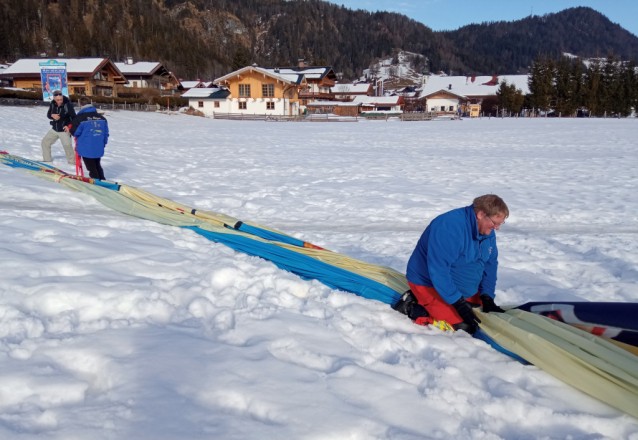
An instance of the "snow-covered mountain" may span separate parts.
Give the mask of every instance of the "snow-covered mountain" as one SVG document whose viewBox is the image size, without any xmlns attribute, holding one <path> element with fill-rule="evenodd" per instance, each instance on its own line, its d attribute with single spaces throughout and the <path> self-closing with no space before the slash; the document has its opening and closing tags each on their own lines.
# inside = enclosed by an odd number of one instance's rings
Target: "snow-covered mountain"
<svg viewBox="0 0 638 440">
<path fill-rule="evenodd" d="M 377 80 L 384 80 L 384 89 L 389 90 L 403 88 L 407 86 L 420 86 L 423 82 L 423 74 L 424 70 L 427 65 L 427 59 L 421 55 L 405 51 L 399 51 L 392 56 L 378 60 L 371 64 L 369 68 L 364 70 L 364 74 L 359 80 L 373 83 Z"/>
</svg>

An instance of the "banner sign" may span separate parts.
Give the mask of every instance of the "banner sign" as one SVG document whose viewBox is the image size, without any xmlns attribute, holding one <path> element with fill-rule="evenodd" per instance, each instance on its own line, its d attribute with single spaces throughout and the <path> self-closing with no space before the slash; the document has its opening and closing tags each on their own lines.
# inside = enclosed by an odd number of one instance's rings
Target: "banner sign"
<svg viewBox="0 0 638 440">
<path fill-rule="evenodd" d="M 51 101 L 53 97 L 53 92 L 57 90 L 62 92 L 63 95 L 69 97 L 66 63 L 61 63 L 54 60 L 50 60 L 46 62 L 39 63 L 40 67 L 42 85 L 43 97 L 43 101 Z"/>
</svg>

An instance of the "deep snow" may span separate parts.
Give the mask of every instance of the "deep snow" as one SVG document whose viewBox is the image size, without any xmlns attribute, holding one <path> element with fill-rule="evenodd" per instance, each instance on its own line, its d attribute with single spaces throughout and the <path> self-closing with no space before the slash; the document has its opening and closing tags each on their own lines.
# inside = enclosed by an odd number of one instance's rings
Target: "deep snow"
<svg viewBox="0 0 638 440">
<path fill-rule="evenodd" d="M 0 166 L 0 439 L 245 439 L 284 438 L 307 439 L 638 439 L 638 421 L 568 386 L 532 366 L 523 366 L 463 333 L 452 334 L 417 326 L 385 305 L 285 273 L 266 261 L 240 254 L 191 232 L 124 216 L 83 195 L 9 167 Z M 268 225 L 332 250 L 404 271 L 413 247 L 430 220 L 444 211 L 469 204 L 475 196 L 494 191 L 508 202 L 512 215 L 498 234 L 500 264 L 497 302 L 510 305 L 533 300 L 637 301 L 638 297 L 637 120 L 491 119 L 437 122 L 281 123 L 221 121 L 185 116 L 107 111 L 112 136 L 103 165 L 107 177 L 195 207 L 212 210 Z M 0 107 L 0 150 L 41 161 L 40 140 L 48 128 L 44 108 Z M 54 165 L 71 172 L 59 143 L 53 146 Z"/>
</svg>

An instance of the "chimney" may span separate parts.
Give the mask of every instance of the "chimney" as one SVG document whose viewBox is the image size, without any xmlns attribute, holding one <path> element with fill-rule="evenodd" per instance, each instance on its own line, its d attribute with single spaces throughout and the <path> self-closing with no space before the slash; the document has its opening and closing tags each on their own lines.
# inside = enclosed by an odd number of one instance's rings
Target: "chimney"
<svg viewBox="0 0 638 440">
<path fill-rule="evenodd" d="M 452 84 L 449 84 L 448 89 L 448 90 L 452 90 Z"/>
<path fill-rule="evenodd" d="M 258 67 L 257 63 L 253 63 L 252 66 L 253 67 Z"/>
<path fill-rule="evenodd" d="M 280 73 L 280 71 L 279 67 L 275 67 L 274 70 L 275 73 Z"/>
<path fill-rule="evenodd" d="M 303 59 L 298 59 L 298 66 L 301 70 L 302 69 L 307 67 L 305 63 L 305 60 Z"/>
<path fill-rule="evenodd" d="M 126 62 L 126 64 L 130 65 L 134 64 L 133 62 L 133 58 L 131 57 L 127 57 Z"/>
</svg>

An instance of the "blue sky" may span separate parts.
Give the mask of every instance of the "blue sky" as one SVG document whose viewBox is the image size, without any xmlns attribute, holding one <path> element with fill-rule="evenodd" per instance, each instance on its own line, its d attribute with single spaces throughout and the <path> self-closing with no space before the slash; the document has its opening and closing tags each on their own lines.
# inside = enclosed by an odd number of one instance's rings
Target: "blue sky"
<svg viewBox="0 0 638 440">
<path fill-rule="evenodd" d="M 452 30 L 467 24 L 488 21 L 514 20 L 529 16 L 533 9 L 534 16 L 557 12 L 567 8 L 581 6 L 588 6 L 604 14 L 612 21 L 619 24 L 629 31 L 638 36 L 638 0 L 582 0 L 578 1 L 566 0 L 485 0 L 481 1 L 471 0 L 328 0 L 334 3 L 340 4 L 353 9 L 363 9 L 372 11 L 383 10 L 401 13 L 421 22 L 435 30 Z"/>
</svg>

